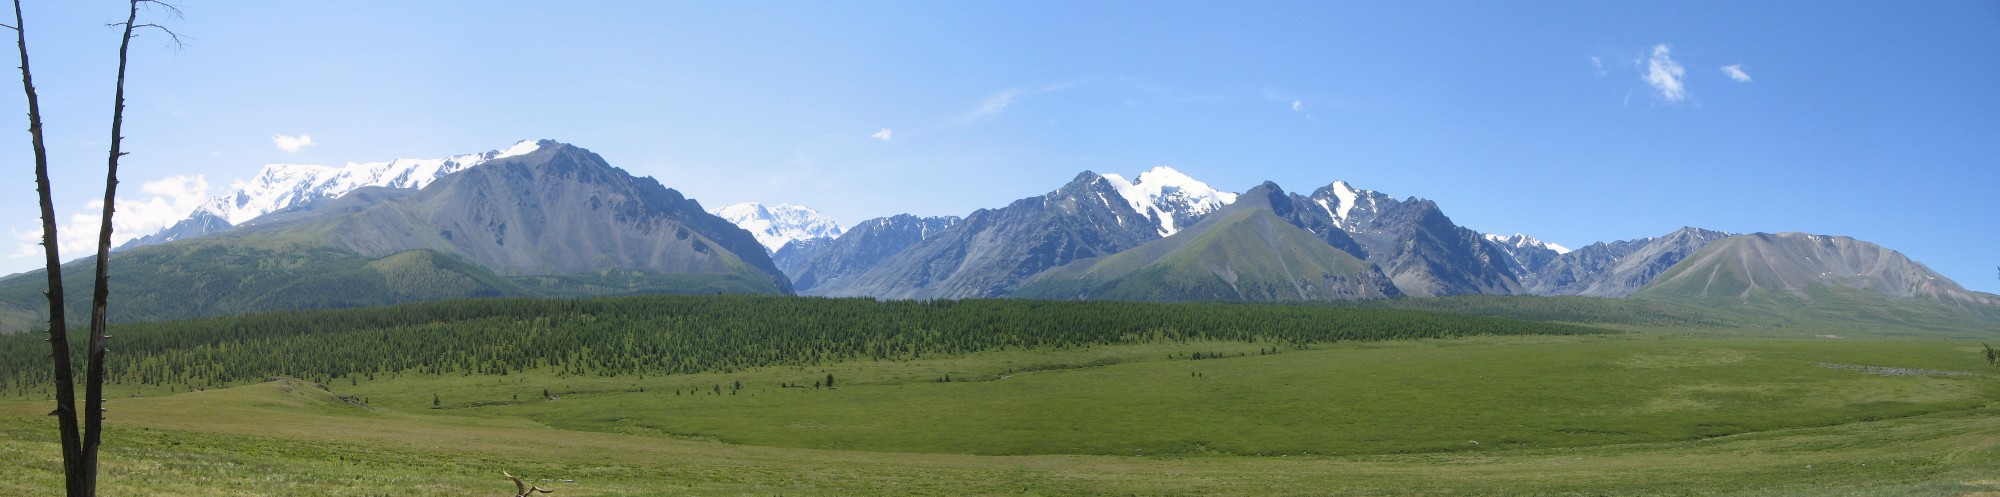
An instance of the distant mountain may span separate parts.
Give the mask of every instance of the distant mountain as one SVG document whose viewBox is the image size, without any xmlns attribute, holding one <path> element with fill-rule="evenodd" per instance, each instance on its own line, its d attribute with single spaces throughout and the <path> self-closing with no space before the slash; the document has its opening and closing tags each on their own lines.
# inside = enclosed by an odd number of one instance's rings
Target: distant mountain
<svg viewBox="0 0 2000 497">
<path fill-rule="evenodd" d="M 1555 257 L 1538 266 L 1532 266 L 1522 279 L 1532 295 L 1575 295 L 1601 297 L 1624 297 L 1637 290 L 1687 257 L 1711 243 L 1734 235 L 1730 233 L 1689 227 L 1685 227 L 1659 237 L 1594 244 Z"/>
<path fill-rule="evenodd" d="M 122 251 L 111 258 L 119 320 L 162 319 L 282 309 L 375 305 L 420 300 L 507 295 L 579 296 L 642 293 L 790 293 L 791 285 L 750 233 L 706 211 L 700 204 L 650 178 L 635 178 L 586 149 L 544 140 L 528 153 L 489 158 L 478 166 L 439 176 L 422 189 L 362 186 L 338 197 L 320 198 L 271 212 L 219 233 Z M 0 314 L 42 313 L 34 310 L 43 286 L 33 272 L 0 280 Z M 0 324 L 22 320 L 0 315 Z M 78 268 L 65 275 L 87 275 Z"/>
<path fill-rule="evenodd" d="M 650 271 L 670 275 L 708 275 L 754 282 L 778 292 L 789 292 L 790 284 L 750 233 L 708 212 L 696 202 L 650 178 L 636 178 L 583 148 L 546 140 L 535 152 L 496 160 L 443 177 L 421 190 L 361 190 L 340 199 L 272 214 L 239 231 L 320 237 L 340 247 L 369 257 L 415 249 L 425 249 L 457 255 L 500 274 L 514 276 L 589 273 L 613 269 Z"/>
<path fill-rule="evenodd" d="M 1521 284 L 1532 292 L 1537 272 L 1571 250 L 1560 245 L 1544 242 L 1524 234 L 1505 236 L 1490 233 L 1482 235 L 1485 241 L 1492 249 L 1502 253 L 1508 263 L 1508 268 Z"/>
<path fill-rule="evenodd" d="M 775 253 L 789 242 L 813 238 L 830 238 L 840 236 L 844 229 L 831 218 L 809 207 L 787 203 L 769 207 L 753 202 L 746 202 L 716 208 L 710 212 L 748 231 L 771 253 Z"/>
<path fill-rule="evenodd" d="M 1170 236 L 1104 257 L 1080 260 L 1045 272 L 1015 293 L 1015 297 L 1059 299 L 1295 301 L 1359 299 L 1400 295 L 1389 279 L 1368 262 L 1333 246 L 1278 214 L 1295 209 L 1292 198 L 1276 185 L 1267 182 L 1243 194 L 1230 204 Z"/>
<path fill-rule="evenodd" d="M 209 210 L 197 209 L 188 217 L 161 231 L 134 239 L 116 247 L 117 251 L 198 237 L 227 230 L 234 226 L 229 221 Z"/>
<path fill-rule="evenodd" d="M 1573 251 L 1559 244 L 1544 242 L 1531 236 L 1519 233 L 1509 236 L 1505 236 L 1489 233 L 1482 235 L 1487 241 L 1500 244 L 1511 249 L 1530 250 L 1546 250 L 1559 255 Z"/>
<path fill-rule="evenodd" d="M 1360 246 L 1360 256 L 1380 267 L 1404 294 L 1414 296 L 1473 294 L 1519 294 L 1525 291 L 1509 268 L 1509 256 L 1478 233 L 1454 224 L 1433 201 L 1413 197 L 1400 201 L 1379 192 L 1357 189 L 1343 181 L 1337 181 L 1304 198 L 1303 202 L 1317 207 L 1324 222 L 1342 230 Z"/>
<path fill-rule="evenodd" d="M 1235 201 L 1237 194 L 1221 191 L 1169 167 L 1159 166 L 1140 174 L 1135 181 L 1128 181 L 1116 174 L 1102 175 L 1136 211 L 1155 222 L 1161 236 L 1171 235 L 1183 228 L 1191 225 L 1207 214 Z"/>
<path fill-rule="evenodd" d="M 1967 290 L 1899 252 L 1848 237 L 1789 232 L 1777 234 L 1759 233 L 1731 237 L 1713 242 L 1654 279 L 1634 295 L 1720 302 L 1781 298 L 1811 300 L 1813 286 L 1854 290 L 1895 298 L 1926 300 L 1950 304 L 2000 305 L 2000 297 Z"/>
<path fill-rule="evenodd" d="M 779 249 L 773 260 L 791 279 L 797 292 L 807 295 L 820 295 L 822 287 L 838 288 L 841 280 L 864 272 L 899 253 L 958 224 L 962 219 L 956 216 L 922 217 L 905 214 L 873 219 L 858 224 L 836 238 L 818 238 L 795 240 Z"/>
<path fill-rule="evenodd" d="M 813 295 L 916 299 L 994 297 L 1007 295 L 1039 272 L 1079 259 L 1108 255 L 1160 238 L 1161 221 L 1137 211 L 1120 190 L 1125 185 L 1086 170 L 1064 186 L 1045 195 L 1021 199 L 999 209 L 981 209 L 965 217 L 963 221 L 881 261 L 861 273 L 833 281 L 822 281 L 813 286 Z"/>
<path fill-rule="evenodd" d="M 370 186 L 409 189 L 420 189 L 441 177 L 493 160 L 528 154 L 538 149 L 541 142 L 527 139 L 501 150 L 435 159 L 400 159 L 384 162 L 350 163 L 342 167 L 290 164 L 272 164 L 265 166 L 252 180 L 235 182 L 230 193 L 216 197 L 199 207 L 184 220 L 160 232 L 138 238 L 121 245 L 118 250 L 196 237 L 226 230 L 261 216 L 325 199 L 337 198 L 357 189 Z"/>
<path fill-rule="evenodd" d="M 1750 319 L 1768 319 L 1780 324 L 1802 319 L 1864 327 L 1886 324 L 1904 327 L 1939 329 L 1991 328 L 2000 318 L 2000 295 L 1969 291 L 1896 251 L 1847 237 L 1792 233 L 1773 234 L 1760 233 L 1724 238 L 1689 256 L 1630 296 L 1635 299 L 1664 301 L 1711 309 L 1725 309 Z"/>
</svg>

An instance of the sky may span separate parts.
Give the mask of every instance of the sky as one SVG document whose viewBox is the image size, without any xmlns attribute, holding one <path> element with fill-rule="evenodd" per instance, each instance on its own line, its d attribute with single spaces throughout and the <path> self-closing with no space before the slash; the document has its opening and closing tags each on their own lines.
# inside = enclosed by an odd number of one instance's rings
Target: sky
<svg viewBox="0 0 2000 497">
<path fill-rule="evenodd" d="M 2000 2 L 1990 1 L 1860 2 L 1076 2 L 1070 1 L 860 2 L 229 2 L 185 0 L 178 19 L 156 10 L 141 15 L 186 37 L 179 47 L 158 31 L 144 31 L 132 48 L 118 219 L 120 239 L 150 234 L 271 163 L 326 164 L 438 157 L 498 149 L 523 139 L 555 139 L 589 149 L 636 175 L 653 177 L 710 207 L 745 201 L 806 204 L 846 224 L 892 214 L 961 215 L 1054 190 L 1083 170 L 1131 176 L 1164 164 L 1224 190 L 1241 191 L 1266 180 L 1303 193 L 1341 179 L 1361 188 L 1435 200 L 1455 222 L 1486 233 L 1522 233 L 1567 246 L 1662 235 L 1686 225 L 1735 232 L 1803 232 L 1851 236 L 1898 250 L 1974 290 L 2000 293 Z M 47 125 L 59 214 L 66 228 L 65 258 L 86 254 L 102 187 L 118 32 L 103 25 L 123 19 L 121 1 L 26 1 L 30 53 Z M 41 261 L 29 138 L 18 121 L 1 143 L 0 208 L 0 275 L 32 269 Z M 24 116 L 25 100 L 13 90 L 0 97 L 5 115 Z"/>
</svg>

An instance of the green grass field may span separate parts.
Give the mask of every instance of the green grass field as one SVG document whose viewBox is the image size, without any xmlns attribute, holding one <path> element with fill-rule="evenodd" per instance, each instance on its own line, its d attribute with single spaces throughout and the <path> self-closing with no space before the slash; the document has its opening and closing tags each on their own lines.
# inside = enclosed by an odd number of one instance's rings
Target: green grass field
<svg viewBox="0 0 2000 497">
<path fill-rule="evenodd" d="M 1311 345 L 1306 349 L 1242 342 L 1174 342 L 1043 350 L 1003 350 L 909 361 L 857 361 L 685 375 L 604 377 L 536 371 L 506 375 L 391 375 L 325 382 L 286 380 L 189 393 L 123 386 L 113 389 L 103 484 L 108 495 L 507 495 L 513 488 L 499 473 L 575 481 L 548 483 L 564 495 L 1989 495 L 2000 490 L 2000 371 L 1986 364 L 1977 341 L 1696 338 L 1628 333 L 1608 336 L 1488 337 Z M 29 392 L 0 403 L 0 468 L 21 488 L 59 488 L 50 405 Z M 1889 376 L 1819 363 L 1927 370 Z M 831 373 L 836 389 L 811 388 Z M 1194 351 L 1231 357 L 1191 361 Z"/>
</svg>

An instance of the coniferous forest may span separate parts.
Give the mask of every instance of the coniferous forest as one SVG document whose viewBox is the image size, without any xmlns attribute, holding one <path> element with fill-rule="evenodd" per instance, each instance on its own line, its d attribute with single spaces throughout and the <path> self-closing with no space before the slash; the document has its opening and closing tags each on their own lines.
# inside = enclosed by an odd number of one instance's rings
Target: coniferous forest
<svg viewBox="0 0 2000 497">
<path fill-rule="evenodd" d="M 341 310 L 292 311 L 201 320 L 116 325 L 107 372 L 110 383 L 207 388 L 283 376 L 326 380 L 392 374 L 503 375 L 544 368 L 561 374 L 604 376 L 736 371 L 746 368 L 859 360 L 901 360 L 1011 348 L 1058 348 L 1171 341 L 1215 340 L 1276 342 L 1298 347 L 1324 342 L 1492 335 L 1603 333 L 1600 329 L 1574 325 L 1404 310 L 1302 305 L 1034 301 L 1030 300 L 896 301 L 732 295 L 644 296 L 591 299 L 478 299 Z M 39 333 L 0 337 L 0 378 L 16 396 L 49 381 L 50 370 L 35 366 L 48 353 Z"/>
</svg>

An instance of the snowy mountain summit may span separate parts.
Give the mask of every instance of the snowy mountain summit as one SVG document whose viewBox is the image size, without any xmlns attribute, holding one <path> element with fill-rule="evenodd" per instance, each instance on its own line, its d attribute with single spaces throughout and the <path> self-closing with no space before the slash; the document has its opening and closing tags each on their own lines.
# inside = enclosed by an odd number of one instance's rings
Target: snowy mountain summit
<svg viewBox="0 0 2000 497">
<path fill-rule="evenodd" d="M 1140 174 L 1135 181 L 1128 181 L 1116 173 L 1102 175 L 1132 207 L 1136 211 L 1154 220 L 1161 236 L 1170 235 L 1191 225 L 1201 217 L 1235 201 L 1237 194 L 1218 190 L 1169 167 L 1159 166 Z"/>
<path fill-rule="evenodd" d="M 264 166 L 253 179 L 233 181 L 230 192 L 212 199 L 194 210 L 186 219 L 157 233 L 133 240 L 118 248 L 124 249 L 195 237 L 230 229 L 263 215 L 302 205 L 316 200 L 339 197 L 362 187 L 375 186 L 412 189 L 420 189 L 438 178 L 493 160 L 533 153 L 544 145 L 556 143 L 548 140 L 523 140 L 503 149 L 434 159 L 398 159 L 384 162 L 350 163 L 340 167 L 302 164 L 271 164 Z"/>
<path fill-rule="evenodd" d="M 749 232 L 769 251 L 774 253 L 790 241 L 817 238 L 833 238 L 839 236 L 845 231 L 838 223 L 829 217 L 809 207 L 786 203 L 770 206 L 752 202 L 745 202 L 712 209 L 710 213 L 722 218 Z"/>
<path fill-rule="evenodd" d="M 234 192 L 215 198 L 198 209 L 226 220 L 232 225 L 238 225 L 262 215 L 323 198 L 333 198 L 365 186 L 419 189 L 440 177 L 492 160 L 531 153 L 540 148 L 541 143 L 533 140 L 524 140 L 502 150 L 432 159 L 398 159 L 384 162 L 352 163 L 339 167 L 317 165 L 277 164 L 266 165 L 251 181 L 238 181 L 233 183 Z"/>
<path fill-rule="evenodd" d="M 1482 236 L 1489 241 L 1517 249 L 1528 248 L 1540 248 L 1554 251 L 1557 255 L 1570 253 L 1572 250 L 1559 244 L 1544 242 L 1525 234 L 1517 233 L 1511 236 L 1505 236 L 1489 233 Z"/>
</svg>

